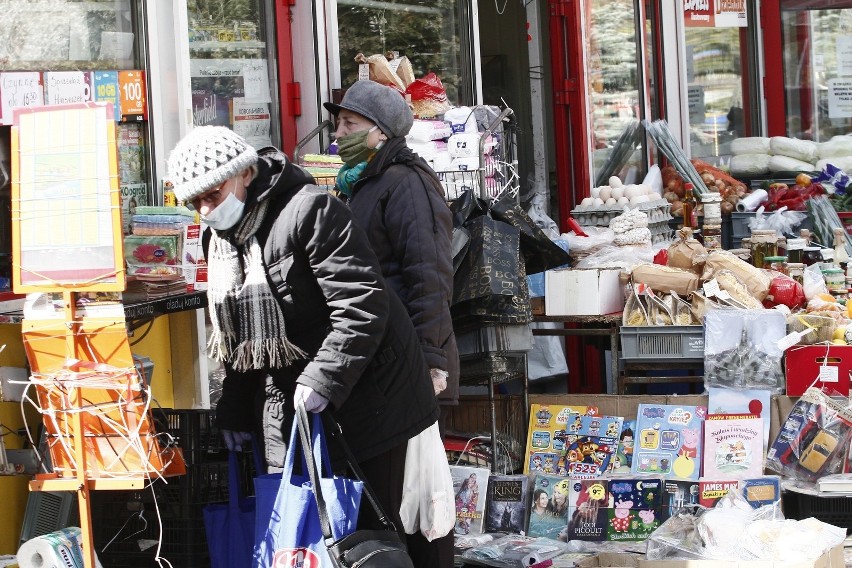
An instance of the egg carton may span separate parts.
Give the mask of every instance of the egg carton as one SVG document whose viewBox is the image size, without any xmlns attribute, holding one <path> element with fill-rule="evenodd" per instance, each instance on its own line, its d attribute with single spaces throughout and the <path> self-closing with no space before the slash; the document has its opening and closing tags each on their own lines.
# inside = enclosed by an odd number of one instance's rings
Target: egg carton
<svg viewBox="0 0 852 568">
<path fill-rule="evenodd" d="M 612 219 L 622 214 L 624 211 L 625 206 L 621 205 L 614 205 L 612 206 L 586 207 L 580 206 L 571 211 L 571 215 L 582 226 L 592 226 L 607 227 Z M 637 209 L 645 213 L 648 217 L 649 225 L 655 223 L 666 222 L 672 218 L 670 214 L 671 204 L 665 199 L 656 200 L 645 202 L 629 208 L 632 209 Z"/>
</svg>

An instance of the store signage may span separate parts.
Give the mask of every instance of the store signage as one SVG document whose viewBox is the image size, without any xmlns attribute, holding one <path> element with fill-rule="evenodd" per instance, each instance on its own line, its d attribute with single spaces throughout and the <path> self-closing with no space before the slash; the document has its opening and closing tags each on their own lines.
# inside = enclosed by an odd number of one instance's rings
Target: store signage
<svg viewBox="0 0 852 568">
<path fill-rule="evenodd" d="M 128 71 L 119 71 L 118 75 L 119 85 L 119 94 L 121 121 L 138 121 L 147 119 L 147 104 L 144 71 L 138 70 L 132 70 Z"/>
<path fill-rule="evenodd" d="M 705 117 L 705 95 L 703 86 L 694 85 L 688 86 L 688 105 L 691 124 L 703 124 Z"/>
<path fill-rule="evenodd" d="M 828 114 L 829 118 L 852 118 L 852 78 L 848 79 L 828 79 Z"/>
<path fill-rule="evenodd" d="M 93 100 L 100 102 L 111 102 L 116 110 L 120 108 L 118 71 L 94 71 L 92 74 L 92 90 Z M 115 112 L 116 120 L 120 120 L 120 112 Z"/>
<path fill-rule="evenodd" d="M 40 72 L 18 72 L 16 73 L 0 73 L 0 124 L 13 124 L 12 109 L 33 106 L 40 106 L 44 104 L 44 94 Z"/>
<path fill-rule="evenodd" d="M 267 103 L 253 103 L 238 97 L 233 99 L 233 130 L 248 141 L 255 148 L 260 148 L 272 145 L 270 135 L 271 117 Z"/>
<path fill-rule="evenodd" d="M 87 102 L 92 99 L 91 84 L 91 76 L 87 73 L 79 71 L 67 71 L 65 72 L 45 72 L 43 76 L 44 80 L 45 102 L 49 105 L 55 105 Z"/>
<path fill-rule="evenodd" d="M 837 37 L 836 44 L 837 75 L 841 76 L 852 76 L 852 37 L 848 36 Z"/>
<path fill-rule="evenodd" d="M 267 60 L 263 59 L 253 59 L 247 61 L 242 69 L 245 101 L 249 103 L 267 103 L 271 102 Z"/>
<path fill-rule="evenodd" d="M 687 27 L 744 27 L 748 25 L 746 9 L 746 0 L 683 0 L 684 14 L 684 20 Z"/>
</svg>

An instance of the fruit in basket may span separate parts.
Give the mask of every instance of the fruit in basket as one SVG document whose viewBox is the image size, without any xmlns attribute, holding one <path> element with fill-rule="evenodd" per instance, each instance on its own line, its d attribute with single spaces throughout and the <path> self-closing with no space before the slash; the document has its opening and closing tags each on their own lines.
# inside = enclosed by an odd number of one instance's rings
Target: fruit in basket
<svg viewBox="0 0 852 568">
<path fill-rule="evenodd" d="M 847 326 L 840 326 L 836 327 L 831 340 L 843 340 L 845 345 L 845 338 L 846 332 L 848 328 Z"/>
</svg>

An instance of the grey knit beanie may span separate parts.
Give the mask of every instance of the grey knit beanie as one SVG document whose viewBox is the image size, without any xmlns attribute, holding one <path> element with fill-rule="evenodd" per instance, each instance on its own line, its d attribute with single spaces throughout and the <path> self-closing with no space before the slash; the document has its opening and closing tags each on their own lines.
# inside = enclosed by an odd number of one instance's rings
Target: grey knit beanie
<svg viewBox="0 0 852 568">
<path fill-rule="evenodd" d="M 376 124 L 389 138 L 406 136 L 413 125 L 413 114 L 406 101 L 400 93 L 395 89 L 371 80 L 359 80 L 348 88 L 340 105 L 328 102 L 324 103 L 324 107 L 336 116 L 341 109 L 346 109 L 364 116 Z"/>
<path fill-rule="evenodd" d="M 224 182 L 257 163 L 258 156 L 254 148 L 241 137 L 226 127 L 216 126 L 203 126 L 195 128 L 178 143 L 172 151 L 168 160 L 168 178 L 174 185 L 174 192 L 177 200 L 188 201 L 220 185 Z"/>
</svg>

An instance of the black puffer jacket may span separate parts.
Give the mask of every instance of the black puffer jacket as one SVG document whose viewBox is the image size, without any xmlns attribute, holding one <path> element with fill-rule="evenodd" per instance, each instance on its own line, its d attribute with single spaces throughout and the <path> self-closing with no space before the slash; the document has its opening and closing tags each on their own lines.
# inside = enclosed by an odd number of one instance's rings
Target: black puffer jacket
<svg viewBox="0 0 852 568">
<path fill-rule="evenodd" d="M 292 164 L 278 151 L 271 148 L 260 151 L 259 174 L 249 188 L 248 209 L 258 200 L 273 200 L 267 219 L 257 235 L 263 249 L 269 279 L 282 307 L 288 338 L 310 355 L 287 368 L 239 373 L 227 368 L 222 397 L 217 407 L 217 425 L 224 429 L 263 432 L 267 464 L 281 468 L 293 416 L 293 394 L 297 382 L 309 386 L 330 401 L 330 407 L 341 425 L 345 437 L 358 461 L 372 458 L 418 434 L 437 420 L 438 411 L 428 372 L 414 329 L 402 303 L 386 286 L 373 253 L 361 228 L 355 223 L 348 208 L 330 194 L 313 186 L 313 180 L 306 171 Z"/>
<path fill-rule="evenodd" d="M 453 281 L 452 254 L 452 218 L 437 177 L 427 164 L 407 147 L 404 137 L 397 137 L 387 141 L 370 163 L 354 186 L 349 204 L 357 221 L 365 230 L 372 246 L 378 257 L 384 277 L 403 302 L 414 324 L 428 365 L 449 372 L 448 387 L 438 396 L 444 402 L 458 402 L 459 359 L 450 310 Z"/>
</svg>

